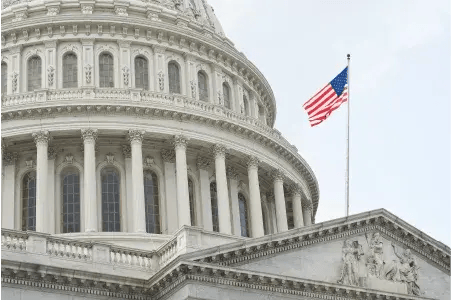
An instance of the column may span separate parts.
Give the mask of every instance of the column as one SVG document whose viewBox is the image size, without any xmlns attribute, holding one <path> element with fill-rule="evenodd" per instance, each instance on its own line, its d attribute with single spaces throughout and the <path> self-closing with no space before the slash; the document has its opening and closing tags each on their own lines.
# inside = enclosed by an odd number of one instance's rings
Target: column
<svg viewBox="0 0 451 301">
<path fill-rule="evenodd" d="M 271 233 L 270 226 L 271 225 L 269 215 L 269 208 L 267 200 L 266 193 L 261 193 L 262 212 L 263 218 L 263 223 L 265 236 Z"/>
<path fill-rule="evenodd" d="M 45 83 L 44 83 L 43 87 L 49 89 L 56 89 L 57 77 L 58 74 L 57 69 L 56 59 L 57 53 L 56 54 L 57 41 L 44 42 L 45 48 L 45 58 L 43 68 L 45 68 L 44 73 L 45 74 L 44 79 Z"/>
<path fill-rule="evenodd" d="M 36 190 L 36 232 L 48 233 L 48 218 L 47 193 L 48 157 L 48 144 L 50 136 L 48 131 L 40 131 L 38 132 L 34 132 L 32 135 L 36 144 L 37 150 L 37 160 L 36 173 L 37 177 Z"/>
<path fill-rule="evenodd" d="M 98 133 L 97 129 L 87 129 L 82 129 L 81 133 L 84 145 L 84 212 L 85 216 L 84 218 L 85 226 L 85 232 L 98 232 L 98 219 L 97 208 L 98 208 L 96 192 L 96 172 L 95 167 L 96 163 L 95 152 L 95 142 L 97 138 Z"/>
<path fill-rule="evenodd" d="M 154 53 L 154 69 L 153 67 L 154 72 L 153 77 L 155 82 L 154 83 L 156 88 L 155 89 L 156 92 L 165 93 L 169 93 L 169 84 L 167 83 L 168 79 L 167 72 L 166 73 L 167 68 L 165 60 L 165 48 L 154 45 L 153 47 Z"/>
<path fill-rule="evenodd" d="M 209 176 L 210 160 L 206 158 L 202 157 L 197 157 L 197 167 L 199 171 L 200 192 L 202 208 L 202 214 L 203 228 L 208 231 L 213 231 L 212 214 L 211 204 L 210 183 Z"/>
<path fill-rule="evenodd" d="M 118 42 L 119 48 L 119 74 L 121 74 L 118 87 L 123 88 L 130 88 L 132 87 L 131 72 L 131 64 L 130 59 L 131 61 L 130 46 L 130 42 L 124 41 L 120 41 Z"/>
<path fill-rule="evenodd" d="M 14 229 L 15 217 L 15 188 L 15 173 L 16 161 L 18 158 L 18 153 L 3 152 L 3 160 L 4 170 L 2 195 L 1 206 L 1 228 Z M 6 189 L 7 186 L 11 189 Z"/>
<path fill-rule="evenodd" d="M 226 150 L 225 146 L 218 144 L 212 146 L 212 151 L 215 161 L 215 170 L 217 190 L 218 204 L 218 211 L 219 227 L 220 233 L 228 234 L 232 234 L 231 228 L 230 217 L 230 208 L 228 194 L 227 180 L 225 162 L 225 158 Z"/>
<path fill-rule="evenodd" d="M 276 214 L 278 229 L 278 233 L 283 232 L 288 230 L 287 216 L 286 211 L 285 199 L 283 185 L 283 176 L 280 171 L 276 171 L 273 175 L 274 183 L 274 192 L 275 200 Z"/>
<path fill-rule="evenodd" d="M 125 166 L 126 193 L 127 199 L 128 200 L 133 200 L 133 190 L 132 169 L 131 148 L 128 144 L 126 145 L 122 145 L 122 150 L 124 158 Z M 133 231 L 134 215 L 133 210 L 128 210 L 127 213 L 127 228 L 131 232 Z"/>
<path fill-rule="evenodd" d="M 176 168 L 177 190 L 178 217 L 179 227 L 186 225 L 191 226 L 190 212 L 189 197 L 188 185 L 187 166 L 186 154 L 187 142 L 188 142 L 187 138 L 181 135 L 176 135 L 174 138 L 174 142 L 176 158 Z"/>
<path fill-rule="evenodd" d="M 167 214 L 166 213 L 167 227 L 167 234 L 173 234 L 178 230 L 179 226 L 178 220 L 177 189 L 173 189 L 177 187 L 176 172 L 175 164 L 176 160 L 174 150 L 162 150 L 161 154 L 163 161 L 164 169 L 165 191 Z"/>
<path fill-rule="evenodd" d="M 258 158 L 252 156 L 247 158 L 246 165 L 247 163 L 249 182 L 250 206 L 250 220 L 252 237 L 259 237 L 264 236 L 263 221 L 261 204 L 260 195 L 259 181 L 258 176 L 258 168 L 259 162 Z"/>
<path fill-rule="evenodd" d="M 82 73 L 82 87 L 89 87 L 93 88 L 95 85 L 94 69 L 98 69 L 94 65 L 94 39 L 87 39 L 81 38 L 82 48 L 82 64 L 83 68 Z"/>
<path fill-rule="evenodd" d="M 278 233 L 277 229 L 278 229 L 277 225 L 277 221 L 274 196 L 274 192 L 272 189 L 267 195 L 267 199 L 269 207 L 269 216 L 271 220 L 271 233 L 274 234 Z"/>
<path fill-rule="evenodd" d="M 60 221 L 60 216 L 57 215 L 56 209 L 55 204 L 56 206 L 55 197 L 55 160 L 57 155 L 57 151 L 54 147 L 50 146 L 48 148 L 48 175 L 47 198 L 47 207 L 46 211 L 49 215 L 48 220 L 48 233 L 52 234 L 56 234 L 56 223 Z"/>
<path fill-rule="evenodd" d="M 239 213 L 238 189 L 238 185 L 239 177 L 237 172 L 235 168 L 229 167 L 227 170 L 228 181 L 229 185 L 229 193 L 230 203 L 232 215 L 231 223 L 232 227 L 232 232 L 234 235 L 241 236 L 240 211 Z"/>
<path fill-rule="evenodd" d="M 301 197 L 302 199 L 302 191 L 301 186 L 297 184 L 292 187 L 293 195 L 292 204 L 293 208 L 294 226 L 295 228 L 299 228 L 304 226 L 304 222 L 303 215 Z"/>
<path fill-rule="evenodd" d="M 132 197 L 133 195 L 132 210 L 134 217 L 134 219 L 132 231 L 138 233 L 146 233 L 146 218 L 145 211 L 144 188 L 143 162 L 142 155 L 142 145 L 143 137 L 146 131 L 138 130 L 129 130 L 128 136 L 131 146 L 132 175 L 132 184 L 133 190 Z"/>
<path fill-rule="evenodd" d="M 310 226 L 312 223 L 312 217 L 313 207 L 310 201 L 304 199 L 305 202 L 302 202 L 302 206 L 304 223 L 305 226 Z"/>
</svg>

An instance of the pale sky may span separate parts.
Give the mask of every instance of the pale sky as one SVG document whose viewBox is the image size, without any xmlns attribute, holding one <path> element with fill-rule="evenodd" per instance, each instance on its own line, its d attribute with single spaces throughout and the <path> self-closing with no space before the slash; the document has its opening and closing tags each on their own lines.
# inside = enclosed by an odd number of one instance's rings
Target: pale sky
<svg viewBox="0 0 451 301">
<path fill-rule="evenodd" d="M 311 128 L 302 106 L 316 91 L 334 78 L 346 65 L 346 54 L 351 53 L 350 80 L 351 124 L 350 145 L 350 214 L 384 208 L 441 242 L 451 245 L 450 203 L 450 98 L 451 64 L 450 1 L 446 0 L 382 0 L 209 0 L 224 29 L 225 33 L 236 45 L 263 73 L 272 87 L 277 103 L 276 127 L 292 143 L 296 145 L 315 173 L 319 183 L 320 197 L 316 223 L 345 216 L 346 117 L 348 111 L 344 105 L 317 127 Z"/>
</svg>

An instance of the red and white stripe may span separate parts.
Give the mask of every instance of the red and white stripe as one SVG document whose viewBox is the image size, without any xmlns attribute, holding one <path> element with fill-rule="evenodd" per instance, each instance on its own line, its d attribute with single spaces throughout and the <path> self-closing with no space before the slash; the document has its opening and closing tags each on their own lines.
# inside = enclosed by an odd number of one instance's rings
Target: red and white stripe
<svg viewBox="0 0 451 301">
<path fill-rule="evenodd" d="M 303 107 L 306 111 L 309 117 L 309 120 L 312 127 L 319 124 L 325 120 L 333 111 L 337 109 L 340 105 L 348 100 L 348 95 L 347 84 L 345 87 L 342 94 L 338 96 L 335 91 L 329 83 L 304 104 Z"/>
</svg>

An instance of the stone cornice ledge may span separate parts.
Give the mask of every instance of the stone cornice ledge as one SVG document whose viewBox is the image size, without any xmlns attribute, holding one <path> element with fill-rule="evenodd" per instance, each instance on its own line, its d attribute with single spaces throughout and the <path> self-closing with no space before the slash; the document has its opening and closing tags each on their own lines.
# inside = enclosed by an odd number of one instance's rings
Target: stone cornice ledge
<svg viewBox="0 0 451 301">
<path fill-rule="evenodd" d="M 414 296 L 384 292 L 375 290 L 330 283 L 326 282 L 310 280 L 294 277 L 283 276 L 272 274 L 219 266 L 202 263 L 195 263 L 187 261 L 183 261 L 170 266 L 173 268 L 164 272 L 166 273 L 158 273 L 151 278 L 147 286 L 152 299 L 165 299 L 169 297 L 174 290 L 188 282 L 199 282 L 236 287 L 296 296 L 301 296 L 310 299 L 331 299 L 335 300 L 358 299 L 390 299 L 415 300 Z"/>
<path fill-rule="evenodd" d="M 348 236 L 361 235 L 369 231 L 378 231 L 383 236 L 402 244 L 450 276 L 450 248 L 432 238 L 383 209 L 377 210 L 310 226 L 291 230 L 283 233 L 265 236 L 261 238 L 257 238 L 208 249 L 193 253 L 188 258 L 195 261 L 216 264 L 220 266 L 240 265 L 251 261 L 258 260 L 262 257 L 319 243 L 336 240 L 340 240 Z"/>
</svg>

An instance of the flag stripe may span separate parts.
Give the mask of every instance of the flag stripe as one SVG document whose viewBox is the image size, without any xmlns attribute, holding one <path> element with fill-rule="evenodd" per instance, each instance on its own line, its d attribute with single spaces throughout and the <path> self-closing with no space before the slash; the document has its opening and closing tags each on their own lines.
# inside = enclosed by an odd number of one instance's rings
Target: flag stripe
<svg viewBox="0 0 451 301">
<path fill-rule="evenodd" d="M 308 113 L 309 121 L 312 127 L 319 124 L 329 117 L 331 113 L 340 107 L 342 103 L 348 101 L 348 88 L 347 84 L 348 66 L 342 71 L 329 83 L 319 90 L 316 94 L 303 104 L 303 108 Z M 340 92 L 340 96 L 336 94 Z"/>
</svg>

